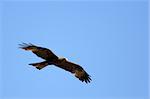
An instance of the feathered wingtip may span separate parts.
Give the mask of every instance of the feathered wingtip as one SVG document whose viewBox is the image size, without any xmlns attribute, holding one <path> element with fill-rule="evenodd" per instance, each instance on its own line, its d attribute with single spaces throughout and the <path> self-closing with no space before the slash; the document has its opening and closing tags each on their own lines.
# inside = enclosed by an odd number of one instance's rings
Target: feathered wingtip
<svg viewBox="0 0 150 99">
<path fill-rule="evenodd" d="M 85 80 L 85 83 L 89 83 L 93 80 L 90 78 L 91 76 L 85 72 L 84 76 L 83 76 L 80 78 L 78 79 L 81 80 L 83 83 Z"/>
<path fill-rule="evenodd" d="M 23 43 L 21 44 L 17 44 L 21 47 L 18 47 L 25 50 L 27 50 L 32 47 L 34 47 L 36 46 L 30 43 L 26 44 L 28 43 Z"/>
</svg>

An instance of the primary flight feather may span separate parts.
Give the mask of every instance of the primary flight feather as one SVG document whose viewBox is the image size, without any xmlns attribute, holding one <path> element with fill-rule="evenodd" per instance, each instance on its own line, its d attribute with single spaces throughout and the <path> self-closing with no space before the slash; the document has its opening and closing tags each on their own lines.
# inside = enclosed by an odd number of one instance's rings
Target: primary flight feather
<svg viewBox="0 0 150 99">
<path fill-rule="evenodd" d="M 70 62 L 64 58 L 60 58 L 58 57 L 49 49 L 41 47 L 31 44 L 21 43 L 23 44 L 19 44 L 21 49 L 28 50 L 26 51 L 31 51 L 39 57 L 40 57 L 45 60 L 45 61 L 37 63 L 34 63 L 28 64 L 34 66 L 38 69 L 40 70 L 45 67 L 49 65 L 54 65 L 65 70 L 70 72 L 76 75 L 74 76 L 77 77 L 80 81 L 88 83 L 90 83 L 91 79 L 90 76 L 80 65 Z"/>
</svg>

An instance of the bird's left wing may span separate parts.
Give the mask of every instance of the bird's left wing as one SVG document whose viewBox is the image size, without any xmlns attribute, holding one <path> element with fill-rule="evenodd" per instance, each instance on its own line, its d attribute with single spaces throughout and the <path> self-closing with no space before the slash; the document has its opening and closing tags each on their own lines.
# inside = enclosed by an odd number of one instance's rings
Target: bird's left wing
<svg viewBox="0 0 150 99">
<path fill-rule="evenodd" d="M 27 50 L 31 51 L 39 57 L 44 59 L 48 61 L 55 60 L 59 58 L 49 49 L 37 46 L 30 43 L 29 44 L 23 43 L 18 45 L 20 45 L 19 49 L 20 48 L 23 49 L 29 51 Z"/>
</svg>

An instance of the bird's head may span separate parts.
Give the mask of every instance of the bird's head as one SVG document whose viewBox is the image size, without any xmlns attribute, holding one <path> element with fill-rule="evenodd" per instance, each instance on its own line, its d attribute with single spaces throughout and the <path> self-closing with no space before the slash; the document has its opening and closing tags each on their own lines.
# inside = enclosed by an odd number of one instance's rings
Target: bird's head
<svg viewBox="0 0 150 99">
<path fill-rule="evenodd" d="M 63 57 L 59 57 L 59 60 L 62 61 L 67 61 L 67 59 Z"/>
<path fill-rule="evenodd" d="M 32 45 L 34 44 L 28 44 L 24 43 L 22 44 L 18 44 L 21 46 L 19 48 L 23 49 L 29 51 L 27 50 L 36 51 L 37 50 L 37 46 Z"/>
</svg>

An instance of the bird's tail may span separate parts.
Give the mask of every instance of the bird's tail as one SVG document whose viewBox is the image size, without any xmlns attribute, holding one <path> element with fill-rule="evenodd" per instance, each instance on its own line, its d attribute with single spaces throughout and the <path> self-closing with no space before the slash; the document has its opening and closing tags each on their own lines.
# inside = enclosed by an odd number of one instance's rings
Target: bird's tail
<svg viewBox="0 0 150 99">
<path fill-rule="evenodd" d="M 37 63 L 32 63 L 28 64 L 31 65 L 35 67 L 40 70 L 50 64 L 46 61 L 43 62 Z"/>
</svg>

